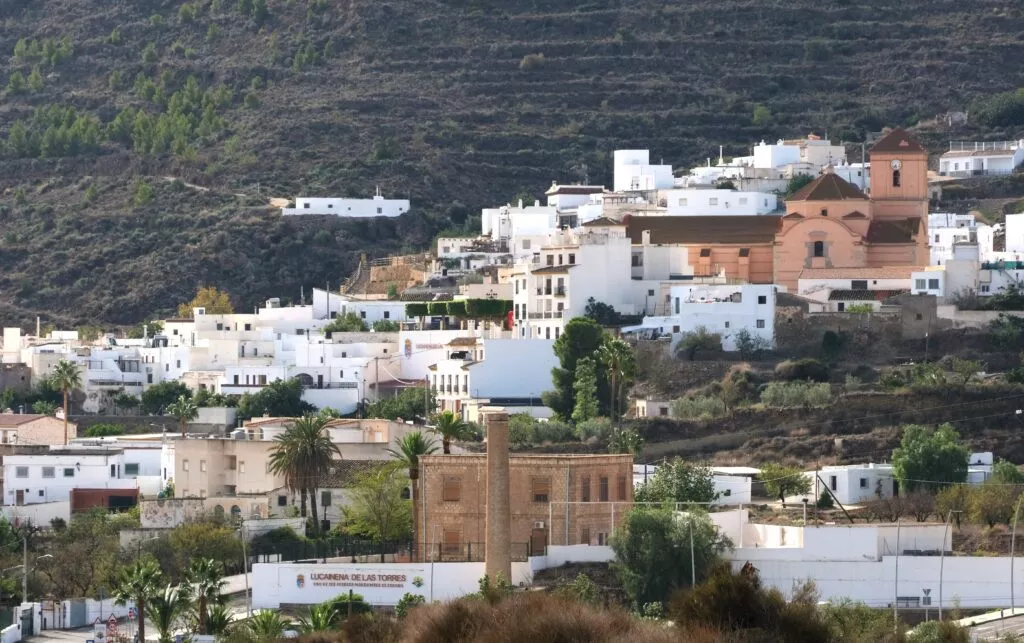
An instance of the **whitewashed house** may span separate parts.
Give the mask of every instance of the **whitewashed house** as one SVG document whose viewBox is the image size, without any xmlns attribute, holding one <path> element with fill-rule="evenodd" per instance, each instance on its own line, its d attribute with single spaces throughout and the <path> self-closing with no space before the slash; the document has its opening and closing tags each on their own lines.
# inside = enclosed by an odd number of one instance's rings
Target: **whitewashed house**
<svg viewBox="0 0 1024 643">
<path fill-rule="evenodd" d="M 671 165 L 654 165 L 650 163 L 650 154 L 648 150 L 616 150 L 613 154 L 614 172 L 613 191 L 620 192 L 651 191 L 673 187 L 674 181 Z"/>
<path fill-rule="evenodd" d="M 950 149 L 939 158 L 939 175 L 964 177 L 977 176 L 994 176 L 1010 174 L 1024 162 L 1024 139 L 1010 141 L 982 142 L 950 142 Z"/>
<path fill-rule="evenodd" d="M 803 269 L 798 278 L 798 294 L 803 297 L 822 302 L 825 312 L 845 312 L 852 306 L 870 306 L 874 312 L 881 309 L 885 301 L 893 297 L 911 292 L 912 274 L 921 268 L 913 266 L 888 266 L 886 267 L 828 268 Z"/>
<path fill-rule="evenodd" d="M 778 209 L 778 196 L 772 193 L 746 192 L 724 189 L 700 189 L 692 188 L 665 190 L 659 192 L 659 199 L 663 200 L 669 216 L 704 216 L 727 215 L 747 216 L 769 214 Z"/>
<path fill-rule="evenodd" d="M 400 216 L 408 212 L 410 208 L 410 201 L 405 199 L 385 199 L 378 188 L 376 195 L 370 199 L 338 198 L 315 198 L 301 197 L 296 199 L 296 204 L 294 208 L 282 208 L 282 216 L 315 215 L 329 215 L 341 217 L 363 218 L 382 217 L 395 217 Z"/>
<path fill-rule="evenodd" d="M 69 501 L 71 489 L 139 489 L 138 474 L 126 477 L 124 451 L 119 449 L 73 447 L 63 448 L 53 448 L 44 453 L 20 455 L 8 455 L 3 457 L 4 505 L 26 505 Z"/>
</svg>

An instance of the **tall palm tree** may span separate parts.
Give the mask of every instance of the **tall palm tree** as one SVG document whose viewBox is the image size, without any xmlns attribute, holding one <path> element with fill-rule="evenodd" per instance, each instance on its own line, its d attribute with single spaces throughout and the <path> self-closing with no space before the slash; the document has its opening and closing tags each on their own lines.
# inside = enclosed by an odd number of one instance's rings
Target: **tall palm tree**
<svg viewBox="0 0 1024 643">
<path fill-rule="evenodd" d="M 158 593 L 163 582 L 163 575 L 156 563 L 151 560 L 144 561 L 140 560 L 122 571 L 114 591 L 115 602 L 121 606 L 134 602 L 139 616 L 139 641 L 145 641 L 145 620 L 141 616 L 147 614 L 147 602 Z"/>
<path fill-rule="evenodd" d="M 247 635 L 251 641 L 260 642 L 276 641 L 284 636 L 284 632 L 290 626 L 290 622 L 283 617 L 277 611 L 263 610 L 252 615 L 245 623 L 244 628 Z"/>
<path fill-rule="evenodd" d="M 68 444 L 69 440 L 68 429 L 69 399 L 74 390 L 81 386 L 81 372 L 77 365 L 73 362 L 66 360 L 60 360 L 55 367 L 52 380 L 56 387 L 60 389 L 63 395 L 64 445 Z"/>
<path fill-rule="evenodd" d="M 187 584 L 183 592 L 187 598 L 196 603 L 198 634 L 209 634 L 209 619 L 210 607 L 221 602 L 221 590 L 226 583 L 223 579 L 223 570 L 221 564 L 212 559 L 204 558 L 193 559 L 186 573 Z"/>
<path fill-rule="evenodd" d="M 145 615 L 158 631 L 160 643 L 173 643 L 174 639 L 173 631 L 178 622 L 188 609 L 189 603 L 186 593 L 171 585 L 167 585 L 161 592 L 151 597 L 146 606 Z M 141 625 L 142 621 L 140 617 L 140 641 L 144 640 L 141 635 Z"/>
<path fill-rule="evenodd" d="M 336 605 L 329 602 L 320 604 L 309 606 L 308 616 L 299 618 L 299 631 L 303 634 L 310 634 L 318 632 L 325 632 L 333 630 L 339 616 L 338 610 Z"/>
<path fill-rule="evenodd" d="M 420 456 L 433 454 L 438 450 L 434 440 L 424 436 L 421 431 L 413 431 L 395 441 L 395 448 L 387 450 L 394 458 L 407 468 L 412 488 L 411 495 L 413 510 L 413 537 L 412 558 L 413 562 L 417 562 L 417 553 L 419 546 L 418 530 L 420 525 L 416 515 L 418 505 L 419 485 L 419 465 L 418 460 Z"/>
<path fill-rule="evenodd" d="M 168 415 L 176 418 L 178 422 L 182 438 L 186 438 L 187 424 L 198 417 L 198 406 L 193 399 L 182 394 L 176 401 L 168 405 L 165 410 Z"/>
<path fill-rule="evenodd" d="M 635 362 L 631 348 L 626 342 L 620 339 L 606 339 L 596 351 L 598 360 L 607 370 L 611 380 L 611 399 L 610 412 L 613 420 L 617 419 L 619 414 L 618 406 L 621 399 L 620 387 L 625 382 L 632 378 L 635 371 Z"/>
<path fill-rule="evenodd" d="M 434 427 L 432 431 L 441 436 L 442 442 L 443 454 L 451 454 L 451 442 L 454 440 L 461 440 L 466 439 L 469 433 L 469 427 L 461 418 L 450 410 L 446 410 L 436 415 L 434 419 Z"/>
<path fill-rule="evenodd" d="M 311 414 L 307 414 L 297 420 L 282 434 L 275 438 L 276 443 L 270 456 L 271 472 L 283 475 L 292 489 L 298 489 L 302 497 L 302 515 L 305 515 L 305 502 L 308 495 L 315 533 L 319 533 L 320 527 L 316 495 L 321 480 L 328 471 L 335 459 L 341 459 L 341 454 L 325 429 L 330 419 Z"/>
</svg>

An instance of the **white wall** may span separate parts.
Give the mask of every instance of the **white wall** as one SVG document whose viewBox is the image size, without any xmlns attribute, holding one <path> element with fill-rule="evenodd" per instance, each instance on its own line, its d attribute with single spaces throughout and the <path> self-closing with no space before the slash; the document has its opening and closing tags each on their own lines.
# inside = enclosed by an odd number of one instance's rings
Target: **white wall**
<svg viewBox="0 0 1024 643">
<path fill-rule="evenodd" d="M 551 369 L 559 364 L 553 349 L 554 341 L 539 339 L 526 342 L 515 339 L 486 339 L 484 343 L 484 361 L 470 366 L 470 396 L 480 398 L 535 397 L 539 400 L 542 393 L 551 387 Z"/>
<path fill-rule="evenodd" d="M 123 456 L 119 452 L 108 455 L 25 455 L 5 456 L 3 464 L 4 492 L 3 504 L 16 505 L 17 490 L 24 490 L 24 504 L 32 504 L 69 500 L 71 489 L 78 488 L 105 489 L 128 489 L 137 488 L 137 481 L 123 478 Z M 27 468 L 27 477 L 18 477 L 19 467 Z M 115 476 L 110 473 L 110 466 L 115 466 Z M 53 469 L 51 477 L 43 477 L 49 472 L 49 468 Z"/>
<path fill-rule="evenodd" d="M 53 518 L 60 518 L 66 521 L 70 521 L 70 500 L 65 500 L 54 502 L 40 503 L 21 506 L 11 505 L 3 505 L 0 510 L 9 522 L 18 526 L 27 522 L 35 525 L 48 526 Z"/>
<path fill-rule="evenodd" d="M 721 334 L 724 351 L 736 351 L 736 334 L 742 329 L 749 331 L 751 335 L 762 338 L 774 347 L 775 285 L 745 285 L 727 286 L 672 286 L 670 293 L 672 308 L 669 315 L 644 318 L 640 328 L 658 329 L 661 333 L 672 334 L 691 332 L 702 326 L 711 332 Z M 740 294 L 740 301 L 731 301 L 735 294 Z"/>
<path fill-rule="evenodd" d="M 659 197 L 665 199 L 668 216 L 729 215 L 759 215 L 773 212 L 777 207 L 777 196 L 773 194 L 753 192 L 742 192 L 724 189 L 675 189 L 662 191 Z"/>
<path fill-rule="evenodd" d="M 395 217 L 410 211 L 410 200 L 385 199 L 379 195 L 371 199 L 311 198 L 296 198 L 296 208 L 282 208 L 282 215 L 333 215 L 341 217 Z"/>
<path fill-rule="evenodd" d="M 617 192 L 642 191 L 670 188 L 673 184 L 672 165 L 650 165 L 650 155 L 648 150 L 616 150 L 613 155 L 614 159 L 614 171 L 613 190 Z"/>
</svg>

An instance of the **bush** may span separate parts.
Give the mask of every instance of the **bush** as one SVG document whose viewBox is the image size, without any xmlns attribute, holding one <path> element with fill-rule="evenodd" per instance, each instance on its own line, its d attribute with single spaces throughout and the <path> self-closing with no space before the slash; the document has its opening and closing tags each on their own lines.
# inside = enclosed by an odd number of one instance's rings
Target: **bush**
<svg viewBox="0 0 1024 643">
<path fill-rule="evenodd" d="M 685 355 L 690 361 L 694 360 L 698 351 L 717 352 L 722 352 L 722 347 L 721 336 L 715 333 L 711 333 L 706 327 L 701 326 L 696 328 L 691 332 L 683 333 L 680 341 L 676 348 L 676 352 L 677 356 Z"/>
<path fill-rule="evenodd" d="M 602 441 L 608 439 L 612 432 L 614 425 L 610 419 L 602 417 L 597 417 L 577 424 L 575 433 L 579 440 L 585 441 L 591 438 L 596 438 Z"/>
<path fill-rule="evenodd" d="M 761 402 L 767 406 L 776 408 L 787 407 L 812 406 L 827 406 L 832 398 L 829 384 L 802 382 L 772 382 L 765 387 L 761 394 Z"/>
<path fill-rule="evenodd" d="M 322 329 L 324 333 L 347 332 L 363 332 L 369 329 L 358 313 L 350 312 L 344 315 L 336 317 L 326 326 Z"/>
<path fill-rule="evenodd" d="M 571 426 L 563 422 L 556 420 L 547 420 L 534 423 L 533 438 L 534 442 L 539 443 L 549 442 L 556 443 L 575 441 L 576 436 Z"/>
<path fill-rule="evenodd" d="M 123 435 L 125 431 L 123 425 L 108 423 L 98 423 L 87 428 L 84 434 L 85 437 L 94 438 L 108 436 L 114 436 Z"/>
<path fill-rule="evenodd" d="M 693 420 L 707 420 L 726 415 L 726 405 L 720 398 L 711 396 L 695 396 L 693 397 L 676 399 L 671 402 L 671 409 L 673 417 L 680 419 Z"/>
<path fill-rule="evenodd" d="M 787 360 L 777 365 L 775 372 L 775 379 L 791 381 L 803 381 L 828 382 L 830 376 L 828 367 L 818 360 L 809 358 L 793 361 Z"/>
<path fill-rule="evenodd" d="M 520 70 L 525 71 L 534 71 L 543 68 L 545 64 L 545 58 L 543 53 L 537 53 L 535 54 L 529 54 L 523 57 L 519 65 Z"/>
<path fill-rule="evenodd" d="M 834 506 L 834 502 L 832 496 L 827 490 L 823 490 L 821 494 L 816 503 L 817 509 L 832 509 Z"/>
<path fill-rule="evenodd" d="M 372 329 L 376 332 L 397 332 L 402 328 L 399 322 L 391 320 L 377 320 L 372 325 Z"/>
<path fill-rule="evenodd" d="M 418 606 L 425 604 L 426 601 L 424 596 L 417 594 L 405 593 L 395 607 L 395 616 L 400 619 L 404 619 L 408 615 L 409 611 Z"/>
</svg>

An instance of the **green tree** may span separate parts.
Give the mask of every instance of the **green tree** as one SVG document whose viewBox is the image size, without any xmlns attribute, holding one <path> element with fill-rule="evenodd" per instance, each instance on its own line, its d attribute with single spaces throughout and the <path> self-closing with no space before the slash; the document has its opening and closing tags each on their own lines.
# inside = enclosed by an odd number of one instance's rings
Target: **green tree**
<svg viewBox="0 0 1024 643">
<path fill-rule="evenodd" d="M 626 453 L 633 455 L 635 459 L 641 454 L 645 441 L 644 437 L 635 429 L 616 428 L 612 430 L 609 440 L 609 452 L 621 454 Z"/>
<path fill-rule="evenodd" d="M 315 407 L 302 400 L 303 387 L 298 378 L 292 378 L 288 380 L 275 380 L 255 394 L 244 393 L 238 401 L 237 410 L 238 417 L 245 419 L 267 415 L 273 417 L 298 417 L 315 411 Z"/>
<path fill-rule="evenodd" d="M 123 435 L 124 431 L 124 425 L 108 423 L 98 423 L 89 426 L 85 431 L 84 437 L 94 438 Z"/>
<path fill-rule="evenodd" d="M 382 333 L 387 332 L 399 332 L 401 329 L 401 325 L 399 322 L 391 320 L 378 320 L 372 323 L 372 327 L 373 331 Z"/>
<path fill-rule="evenodd" d="M 81 373 L 79 367 L 73 362 L 66 360 L 60 360 L 55 367 L 53 372 L 52 381 L 61 392 L 63 397 L 64 445 L 68 444 L 69 438 L 68 430 L 69 410 L 69 398 L 72 393 L 81 386 Z"/>
<path fill-rule="evenodd" d="M 24 75 L 17 71 L 15 71 L 10 74 L 8 81 L 7 90 L 8 94 L 23 94 L 26 90 L 26 83 Z"/>
<path fill-rule="evenodd" d="M 223 579 L 223 566 L 212 559 L 206 558 L 197 558 L 191 562 L 186 573 L 187 589 L 185 596 L 196 604 L 197 627 L 199 634 L 211 634 L 209 626 L 209 608 L 222 602 L 221 592 L 226 583 Z"/>
<path fill-rule="evenodd" d="M 996 460 L 993 467 L 991 480 L 999 483 L 1006 484 L 1024 485 L 1024 474 L 1018 466 L 1004 459 L 1001 458 Z"/>
<path fill-rule="evenodd" d="M 159 59 L 159 55 L 157 51 L 155 43 L 149 42 L 144 48 L 141 55 L 142 57 L 142 61 L 147 64 L 151 64 L 156 63 Z"/>
<path fill-rule="evenodd" d="M 146 181 L 139 179 L 134 183 L 133 192 L 133 203 L 137 208 L 145 205 L 152 201 L 154 197 L 153 189 Z"/>
<path fill-rule="evenodd" d="M 434 426 L 432 431 L 441 437 L 443 453 L 447 455 L 451 453 L 451 441 L 466 440 L 470 434 L 468 425 L 460 417 L 450 410 L 446 410 L 438 414 L 434 418 Z"/>
<path fill-rule="evenodd" d="M 185 616 L 189 603 L 185 594 L 176 587 L 167 584 L 162 591 L 152 595 L 146 603 L 144 610 L 140 610 L 158 631 L 159 637 L 159 643 L 173 643 L 175 639 L 173 633 L 181 619 Z"/>
<path fill-rule="evenodd" d="M 233 314 L 234 310 L 228 293 L 220 290 L 213 286 L 199 288 L 195 297 L 191 301 L 178 305 L 177 315 L 181 318 L 192 319 L 194 308 L 204 308 L 207 315 Z"/>
<path fill-rule="evenodd" d="M 720 352 L 722 349 L 721 335 L 715 333 L 711 333 L 705 326 L 699 326 L 692 331 L 687 333 L 683 333 L 682 337 L 676 348 L 677 354 L 685 354 L 688 360 L 693 361 L 699 351 L 711 351 Z"/>
<path fill-rule="evenodd" d="M 142 393 L 140 403 L 141 411 L 146 414 L 153 415 L 163 415 L 168 407 L 182 397 L 191 397 L 191 391 L 184 383 L 177 381 L 167 381 L 151 386 Z"/>
<path fill-rule="evenodd" d="M 954 358 L 951 365 L 952 369 L 962 380 L 962 384 L 966 384 L 983 370 L 984 364 L 977 360 Z"/>
<path fill-rule="evenodd" d="M 806 494 L 810 492 L 812 487 L 812 481 L 800 468 L 787 466 L 776 463 L 770 463 L 761 467 L 761 472 L 758 477 L 762 481 L 769 496 L 778 498 L 785 508 L 785 498 L 790 496 Z"/>
<path fill-rule="evenodd" d="M 418 499 L 419 495 L 419 457 L 436 453 L 437 447 L 434 441 L 419 431 L 413 431 L 406 434 L 401 439 L 396 439 L 394 448 L 389 448 L 388 452 L 404 467 L 408 470 L 408 474 L 411 484 L 411 496 L 413 512 L 419 507 Z M 418 535 L 420 522 L 414 514 L 412 527 L 413 541 L 413 562 L 417 562 L 417 552 L 421 545 Z"/>
<path fill-rule="evenodd" d="M 545 392 L 542 397 L 545 404 L 551 408 L 562 418 L 571 418 L 576 402 L 573 388 L 576 378 L 577 365 L 580 359 L 593 358 L 594 354 L 602 344 L 604 331 L 594 320 L 584 317 L 577 317 L 567 323 L 564 331 L 554 343 L 554 351 L 561 365 L 552 369 L 554 391 Z M 599 387 L 602 373 L 598 373 Z"/>
<path fill-rule="evenodd" d="M 114 589 L 114 596 L 117 604 L 124 605 L 133 602 L 139 614 L 149 616 L 148 604 L 150 600 L 155 599 L 163 582 L 163 575 L 156 563 L 151 560 L 139 560 L 129 567 L 123 570 Z M 139 618 L 139 641 L 145 641 L 145 619 Z"/>
<path fill-rule="evenodd" d="M 901 445 L 893 451 L 892 462 L 894 475 L 899 482 L 901 490 L 908 492 L 921 488 L 935 490 L 952 483 L 961 483 L 966 481 L 967 474 L 968 448 L 960 442 L 958 434 L 952 425 L 947 423 L 934 430 L 923 425 L 904 425 Z"/>
<path fill-rule="evenodd" d="M 426 598 L 422 595 L 409 593 L 405 593 L 398 602 L 395 607 L 395 616 L 399 619 L 404 619 L 409 613 L 413 609 L 426 603 Z"/>
<path fill-rule="evenodd" d="M 406 476 L 400 464 L 380 468 L 359 475 L 351 492 L 351 501 L 349 506 L 344 509 L 346 528 L 349 532 L 362 535 L 380 543 L 381 547 L 381 563 L 385 562 L 386 542 L 408 537 L 411 532 L 412 515 L 410 502 L 402 499 L 402 492 L 406 487 Z"/>
<path fill-rule="evenodd" d="M 222 604 L 215 604 L 210 607 L 207 619 L 207 633 L 214 636 L 218 637 L 218 640 L 228 637 L 233 633 L 234 627 L 232 610 L 229 606 Z"/>
<path fill-rule="evenodd" d="M 35 65 L 27 79 L 27 84 L 30 89 L 37 92 L 43 89 L 43 78 L 38 65 Z"/>
<path fill-rule="evenodd" d="M 630 386 L 636 370 L 635 361 L 632 350 L 628 344 L 623 340 L 606 336 L 602 344 L 596 353 L 597 359 L 604 367 L 610 379 L 610 418 L 616 421 L 621 414 L 626 392 Z"/>
<path fill-rule="evenodd" d="M 957 528 L 960 528 L 962 517 L 965 517 L 970 502 L 971 490 L 970 486 L 959 484 L 953 484 L 941 489 L 936 493 L 936 499 L 935 504 L 938 515 L 944 519 L 951 515 L 955 523 Z"/>
<path fill-rule="evenodd" d="M 269 465 L 272 472 L 284 476 L 288 487 L 299 492 L 301 500 L 301 516 L 306 517 L 306 498 L 309 498 L 313 524 L 313 533 L 319 533 L 321 528 L 317 507 L 317 495 L 320 481 L 327 473 L 335 459 L 341 460 L 341 455 L 337 445 L 332 442 L 326 430 L 327 419 L 316 415 L 308 414 L 295 420 L 281 435 L 277 436 L 269 458 Z"/>
<path fill-rule="evenodd" d="M 1021 494 L 1021 487 L 1014 485 L 1009 485 L 990 480 L 979 486 L 970 488 L 967 498 L 967 509 L 971 521 L 980 524 L 987 524 L 990 528 L 998 524 L 1004 524 L 1009 525 L 1012 521 L 1017 502 Z"/>
<path fill-rule="evenodd" d="M 190 397 L 182 394 L 176 401 L 166 407 L 166 414 L 173 417 L 178 421 L 182 439 L 186 437 L 188 423 L 196 419 L 199 414 L 198 406 L 194 400 Z"/>
<path fill-rule="evenodd" d="M 708 464 L 687 462 L 677 457 L 659 466 L 647 481 L 636 490 L 635 502 L 675 502 L 710 503 L 717 499 L 719 495 L 715 492 L 712 472 Z"/>
<path fill-rule="evenodd" d="M 798 192 L 804 187 L 814 181 L 815 177 L 808 174 L 797 174 L 788 180 L 785 194 L 785 198 L 791 197 Z"/>
<path fill-rule="evenodd" d="M 597 383 L 597 370 L 594 361 L 590 358 L 583 358 L 578 361 L 573 389 L 575 397 L 575 404 L 572 414 L 572 422 L 581 423 L 598 416 L 599 410 Z"/>
<path fill-rule="evenodd" d="M 51 402 L 44 400 L 38 400 L 32 404 L 32 411 L 37 414 L 44 415 L 55 416 L 57 409 L 57 405 Z"/>
<path fill-rule="evenodd" d="M 772 115 L 770 110 L 765 105 L 758 105 L 753 109 L 752 123 L 757 126 L 767 125 L 771 121 Z"/>
<path fill-rule="evenodd" d="M 371 418 L 414 420 L 421 417 L 424 422 L 434 407 L 434 396 L 432 391 L 421 388 L 408 388 L 402 390 L 397 396 L 384 397 L 368 405 L 365 412 L 366 417 Z"/>
<path fill-rule="evenodd" d="M 363 332 L 369 329 L 361 317 L 356 312 L 350 312 L 343 315 L 338 316 L 333 319 L 323 329 L 323 333 L 348 332 Z"/>
<path fill-rule="evenodd" d="M 691 585 L 693 576 L 701 582 L 726 549 L 731 547 L 731 541 L 719 535 L 717 529 L 704 512 L 691 512 L 680 515 L 669 509 L 636 507 L 630 511 L 615 532 L 611 542 L 617 560 L 612 565 L 633 605 L 637 607 L 654 602 L 663 603 L 677 589 Z M 694 566 L 691 567 L 691 540 Z"/>
</svg>

